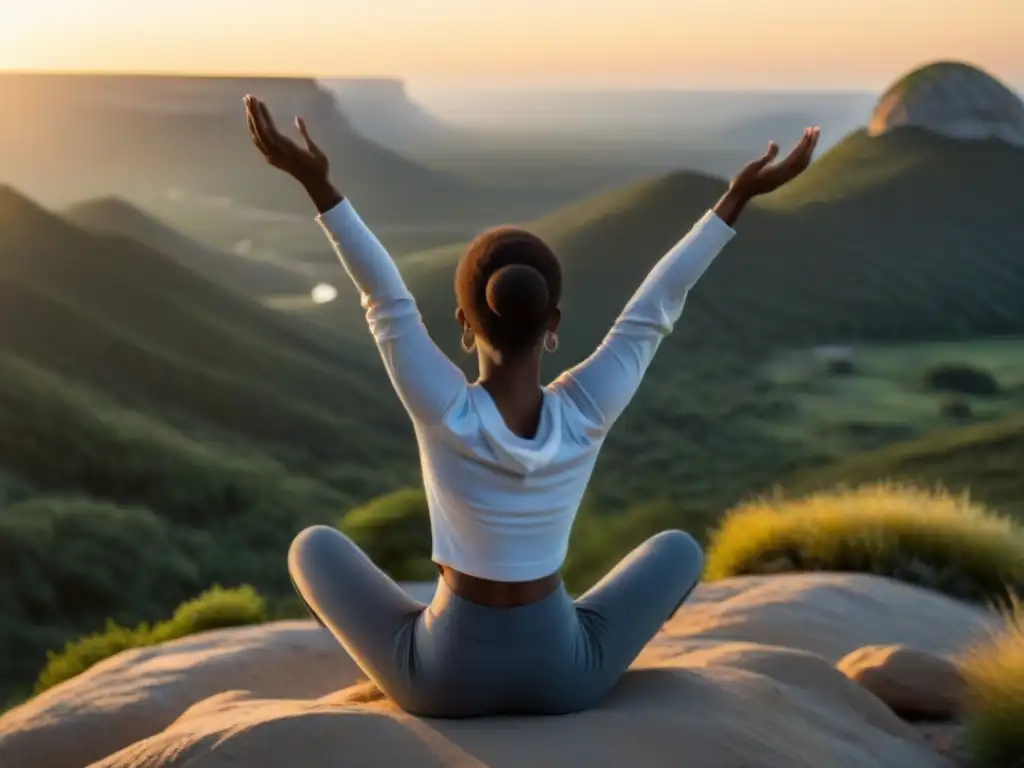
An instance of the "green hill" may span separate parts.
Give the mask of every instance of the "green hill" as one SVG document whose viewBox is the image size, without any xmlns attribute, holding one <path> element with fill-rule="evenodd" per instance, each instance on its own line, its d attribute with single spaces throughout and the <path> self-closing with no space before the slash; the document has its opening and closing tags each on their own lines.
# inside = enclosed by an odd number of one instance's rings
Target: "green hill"
<svg viewBox="0 0 1024 768">
<path fill-rule="evenodd" d="M 415 467 L 411 431 L 375 359 L 312 326 L 274 312 L 212 282 L 157 251 L 128 238 L 94 235 L 47 211 L 8 187 L 0 187 L 0 578 L 0 659 L 0 686 L 32 680 L 44 653 L 70 635 L 99 628 L 108 616 L 127 623 L 159 617 L 209 583 L 253 583 L 273 596 L 289 591 L 283 559 L 289 539 L 306 523 L 332 521 L 353 504 L 410 480 Z M 125 573 L 139 568 L 138 581 L 124 585 Z"/>
<path fill-rule="evenodd" d="M 317 281 L 294 265 L 235 255 L 210 248 L 182 234 L 158 219 L 118 197 L 106 197 L 78 203 L 62 211 L 62 216 L 79 227 L 96 234 L 126 237 L 170 257 L 203 276 L 235 291 L 251 297 L 262 297 L 283 293 L 309 292 Z"/>
<path fill-rule="evenodd" d="M 941 485 L 958 492 L 968 492 L 972 498 L 1005 513 L 1024 518 L 1024 430 L 1024 412 L 989 422 L 942 431 L 913 441 L 902 442 L 877 450 L 855 455 L 829 466 L 796 474 L 780 483 L 784 489 L 797 493 L 830 488 L 839 485 L 859 485 L 879 481 L 909 482 L 927 487 Z"/>
<path fill-rule="evenodd" d="M 180 420 L 198 418 L 210 425 L 321 457 L 380 458 L 376 449 L 392 444 L 390 440 L 375 441 L 373 431 L 357 443 L 342 438 L 367 420 L 351 420 L 353 400 L 381 406 L 366 409 L 368 413 L 392 414 L 378 384 L 383 377 L 369 358 L 348 354 L 326 335 L 217 286 L 162 255 L 129 239 L 95 236 L 81 231 L 8 189 L 0 195 L 0 306 L 4 315 L 0 344 L 4 350 L 100 389 L 126 403 L 157 408 L 169 418 Z M 376 427 L 394 427 L 390 416 L 382 416 Z"/>
<path fill-rule="evenodd" d="M 751 206 L 739 224 L 739 234 L 690 296 L 678 330 L 663 347 L 640 393 L 607 443 L 593 486 L 594 493 L 614 504 L 649 495 L 651 488 L 714 505 L 727 504 L 815 455 L 813 440 L 780 442 L 751 427 L 751 419 L 780 407 L 752 373 L 773 350 L 833 343 L 951 339 L 1024 332 L 1024 232 L 1017 224 L 1024 215 L 1024 199 L 1010 191 L 1010 179 L 1024 172 L 1024 152 L 999 142 L 964 143 L 909 129 L 874 138 L 857 131 L 815 162 L 800 180 Z M 561 349 L 546 362 L 549 375 L 587 356 L 651 266 L 723 192 L 726 182 L 699 174 L 680 173 L 604 193 L 526 225 L 544 235 L 560 253 L 566 277 Z M 451 281 L 461 244 L 405 257 L 400 263 L 436 340 L 470 370 L 473 361 L 459 352 Z M 364 340 L 365 332 L 349 300 L 314 311 Z"/>
<path fill-rule="evenodd" d="M 1024 329 L 1024 305 L 1016 299 L 1024 282 L 1024 232 L 1016 225 L 1024 211 L 1024 200 L 1009 189 L 1010 179 L 1024 171 L 1024 152 L 999 142 L 968 143 L 908 130 L 874 138 L 855 132 L 815 162 L 806 174 L 789 186 L 751 206 L 739 224 L 739 234 L 690 298 L 683 323 L 668 349 L 681 351 L 695 346 L 757 351 L 767 345 L 817 343 L 846 339 L 927 338 L 964 333 L 1001 333 Z M 680 173 L 604 193 L 527 224 L 548 239 L 560 253 L 566 274 L 564 341 L 559 363 L 585 355 L 653 264 L 719 196 L 726 183 L 694 173 Z M 462 245 L 405 257 L 401 264 L 429 319 L 451 327 L 449 346 L 458 344 L 452 320 L 452 273 Z"/>
</svg>

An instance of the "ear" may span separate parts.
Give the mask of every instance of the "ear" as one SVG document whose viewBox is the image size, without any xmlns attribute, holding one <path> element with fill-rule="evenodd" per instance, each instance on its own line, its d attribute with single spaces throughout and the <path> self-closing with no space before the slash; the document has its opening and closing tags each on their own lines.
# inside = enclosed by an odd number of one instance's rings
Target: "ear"
<svg viewBox="0 0 1024 768">
<path fill-rule="evenodd" d="M 556 332 L 561 320 L 561 311 L 559 308 L 555 308 L 550 311 L 547 322 L 545 326 L 545 331 Z"/>
<path fill-rule="evenodd" d="M 455 314 L 455 318 L 459 325 L 464 329 L 466 328 L 468 324 L 463 310 L 461 307 L 457 307 Z"/>
</svg>

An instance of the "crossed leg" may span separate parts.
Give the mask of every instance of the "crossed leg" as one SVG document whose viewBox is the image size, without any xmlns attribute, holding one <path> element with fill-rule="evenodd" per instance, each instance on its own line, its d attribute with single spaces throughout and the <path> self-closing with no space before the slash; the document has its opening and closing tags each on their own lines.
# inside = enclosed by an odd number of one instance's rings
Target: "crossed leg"
<svg viewBox="0 0 1024 768">
<path fill-rule="evenodd" d="M 586 673 L 586 689 L 596 698 L 611 688 L 667 620 L 671 618 L 697 585 L 703 572 L 704 558 L 700 545 L 688 534 L 677 530 L 668 530 L 653 536 L 635 549 L 593 587 L 576 601 L 577 613 L 590 651 L 587 655 L 592 661 Z"/>
<path fill-rule="evenodd" d="M 288 554 L 288 567 L 294 586 L 314 618 L 329 630 L 357 664 L 378 687 L 401 705 L 411 693 L 414 660 L 413 634 L 415 622 L 426 607 L 408 595 L 344 534 L 329 526 L 314 526 L 303 531 L 293 541 Z"/>
</svg>

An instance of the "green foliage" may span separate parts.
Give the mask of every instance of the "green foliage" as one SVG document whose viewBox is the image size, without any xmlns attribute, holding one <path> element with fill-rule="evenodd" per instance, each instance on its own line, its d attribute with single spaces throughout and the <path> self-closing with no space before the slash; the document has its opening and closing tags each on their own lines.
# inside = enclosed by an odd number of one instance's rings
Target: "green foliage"
<svg viewBox="0 0 1024 768">
<path fill-rule="evenodd" d="M 228 590 L 215 586 L 197 597 L 180 605 L 169 620 L 159 622 L 151 626 L 144 623 L 132 628 L 121 626 L 112 620 L 108 620 L 105 630 L 68 642 L 61 652 L 48 654 L 46 667 L 40 673 L 34 691 L 39 693 L 84 672 L 95 664 L 123 651 L 169 641 L 212 629 L 261 623 L 266 620 L 266 611 L 263 599 L 250 585 Z"/>
<path fill-rule="evenodd" d="M 926 373 L 925 382 L 928 387 L 935 390 L 947 391 L 965 395 L 992 396 L 998 394 L 1000 390 L 998 381 L 987 371 L 972 366 L 961 364 L 948 363 L 931 367 Z"/>
<path fill-rule="evenodd" d="M 966 712 L 968 739 L 979 768 L 1000 768 L 1011 765 L 1024 753 L 1024 730 L 1020 727 L 1024 719 L 1024 610 L 1019 601 L 1014 601 L 1012 608 L 1007 614 L 1005 629 L 989 641 L 979 645 L 962 658 L 960 665 L 967 687 Z"/>
<path fill-rule="evenodd" d="M 385 495 L 347 513 L 339 524 L 339 528 L 367 553 L 375 563 L 394 578 L 401 580 L 428 580 L 437 576 L 436 569 L 431 561 L 431 526 L 425 496 L 422 490 L 407 488 Z"/>
<path fill-rule="evenodd" d="M 891 485 L 871 485 L 845 491 L 815 494 L 801 499 L 774 498 L 747 504 L 727 512 L 709 547 L 706 577 L 711 580 L 741 575 L 798 571 L 852 571 L 887 576 L 940 591 L 960 599 L 983 602 L 1006 601 L 1009 594 L 1024 588 L 1024 530 L 1015 523 L 961 497 Z"/>
<path fill-rule="evenodd" d="M 579 594 L 591 587 L 633 549 L 650 537 L 666 529 L 683 528 L 700 541 L 706 541 L 715 516 L 695 510 L 689 510 L 673 502 L 655 500 L 635 505 L 620 513 L 602 513 L 589 506 L 581 508 L 573 529 L 569 550 L 562 572 L 567 589 L 572 593 Z"/>
<path fill-rule="evenodd" d="M 862 484 L 888 480 L 928 487 L 942 485 L 956 492 L 970 492 L 971 497 L 1024 521 L 1024 418 L 1024 411 L 991 422 L 959 427 L 930 434 L 917 440 L 907 441 L 847 458 L 822 468 L 797 472 L 781 484 L 791 493 L 804 493 L 833 487 L 838 484 Z"/>
</svg>

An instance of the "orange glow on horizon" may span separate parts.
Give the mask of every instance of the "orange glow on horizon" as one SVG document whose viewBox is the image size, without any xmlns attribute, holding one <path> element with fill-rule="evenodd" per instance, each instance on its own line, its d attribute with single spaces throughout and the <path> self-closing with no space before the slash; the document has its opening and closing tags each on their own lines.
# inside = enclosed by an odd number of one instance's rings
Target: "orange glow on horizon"
<svg viewBox="0 0 1024 768">
<path fill-rule="evenodd" d="M 1019 0 L 928 0 L 928 11 L 921 11 L 922 0 L 776 0 L 721 0 L 715 3 L 656 0 L 524 0 L 520 3 L 481 4 L 472 0 L 374 0 L 374 4 L 343 0 L 294 0 L 285 6 L 228 0 L 178 0 L 169 4 L 116 0 L 18 0 L 0 27 L 0 68 L 20 70 L 399 77 L 415 81 L 517 82 L 705 87 L 880 87 L 903 72 L 929 60 L 955 58 L 973 63 L 1014 84 L 1024 82 L 1024 60 L 1019 51 Z"/>
</svg>

